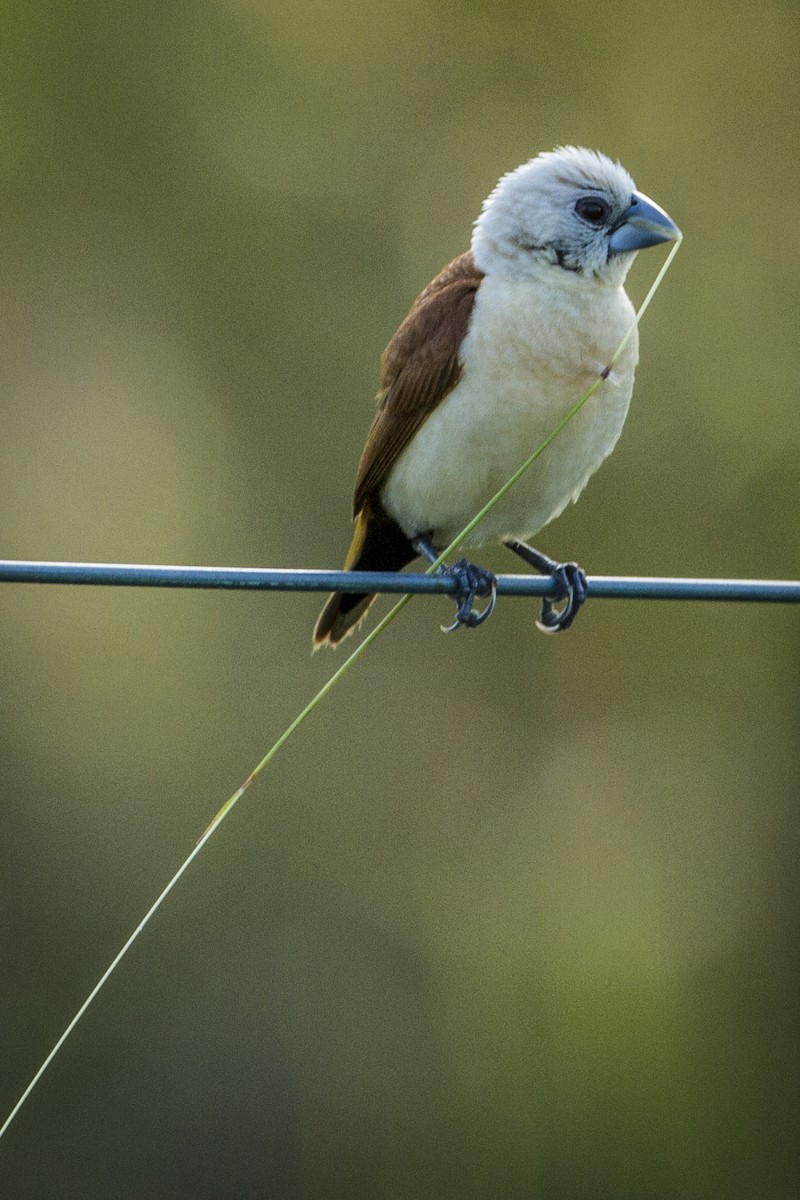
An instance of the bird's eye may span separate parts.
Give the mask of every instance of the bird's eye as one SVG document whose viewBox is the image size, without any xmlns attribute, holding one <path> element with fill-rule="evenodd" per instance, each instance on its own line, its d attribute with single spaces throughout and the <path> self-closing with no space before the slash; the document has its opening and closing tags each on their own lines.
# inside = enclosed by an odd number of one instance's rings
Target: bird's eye
<svg viewBox="0 0 800 1200">
<path fill-rule="evenodd" d="M 602 225 L 606 220 L 610 211 L 610 207 L 606 201 L 595 197 L 582 197 L 575 203 L 575 211 L 577 215 L 590 224 L 596 226 Z"/>
</svg>

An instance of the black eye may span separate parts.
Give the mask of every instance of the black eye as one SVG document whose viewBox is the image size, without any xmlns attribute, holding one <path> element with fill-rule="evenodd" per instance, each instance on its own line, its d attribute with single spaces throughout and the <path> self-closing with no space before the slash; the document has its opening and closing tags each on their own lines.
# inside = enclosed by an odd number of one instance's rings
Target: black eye
<svg viewBox="0 0 800 1200">
<path fill-rule="evenodd" d="M 606 222 L 610 212 L 610 205 L 605 201 L 595 197 L 582 197 L 575 203 L 575 213 L 591 225 L 600 226 Z"/>
</svg>

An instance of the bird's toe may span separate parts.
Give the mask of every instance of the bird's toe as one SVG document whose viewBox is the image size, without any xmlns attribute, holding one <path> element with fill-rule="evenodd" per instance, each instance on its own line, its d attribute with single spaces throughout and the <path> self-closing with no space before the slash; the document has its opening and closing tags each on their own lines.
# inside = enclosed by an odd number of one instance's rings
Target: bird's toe
<svg viewBox="0 0 800 1200">
<path fill-rule="evenodd" d="M 570 627 L 587 596 L 587 581 L 585 571 L 574 562 L 563 564 L 555 564 L 552 575 L 558 585 L 558 593 L 552 597 L 547 596 L 543 598 L 537 627 L 545 633 L 558 633 Z"/>
<path fill-rule="evenodd" d="M 458 587 L 455 597 L 457 608 L 454 622 L 449 626 L 442 626 L 443 632 L 452 632 L 462 627 L 476 628 L 490 617 L 496 604 L 496 577 L 491 573 L 462 558 L 451 566 L 442 568 L 442 572 L 455 579 Z M 490 602 L 482 609 L 475 609 L 474 604 L 476 597 L 488 597 Z"/>
</svg>

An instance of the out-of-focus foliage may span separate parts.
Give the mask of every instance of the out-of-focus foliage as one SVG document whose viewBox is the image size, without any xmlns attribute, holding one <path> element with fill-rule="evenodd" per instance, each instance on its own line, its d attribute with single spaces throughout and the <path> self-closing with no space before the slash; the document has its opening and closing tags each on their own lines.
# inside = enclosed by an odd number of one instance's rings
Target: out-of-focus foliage
<svg viewBox="0 0 800 1200">
<path fill-rule="evenodd" d="M 419 599 L 275 763 L 183 881 L 0 1144 L 0 1190 L 10 1197 L 131 1197 L 566 1198 L 787 1197 L 798 1177 L 797 1105 L 798 613 L 783 608 L 593 603 L 565 638 L 536 635 L 533 604 L 506 600 L 479 634 L 439 635 L 449 603 Z M 645 322 L 634 407 L 620 445 L 579 504 L 541 537 L 541 548 L 601 572 L 790 577 L 799 574 L 797 7 L 777 0 L 721 5 L 361 2 L 17 3 L 5 4 L 2 42 L 0 551 L 4 557 L 336 567 L 348 542 L 350 485 L 372 408 L 379 354 L 418 289 L 468 241 L 470 224 L 498 175 L 541 149 L 569 141 L 600 147 L 620 159 L 684 229 L 687 241 Z M 333 667 L 333 658 L 308 653 L 317 598 L 6 587 L 2 592 L 2 946 L 0 1108 L 7 1111 L 69 1017 L 218 807 Z M 633 268 L 630 291 L 640 299 L 660 260 L 651 250 Z M 518 569 L 492 550 L 486 565 Z"/>
</svg>

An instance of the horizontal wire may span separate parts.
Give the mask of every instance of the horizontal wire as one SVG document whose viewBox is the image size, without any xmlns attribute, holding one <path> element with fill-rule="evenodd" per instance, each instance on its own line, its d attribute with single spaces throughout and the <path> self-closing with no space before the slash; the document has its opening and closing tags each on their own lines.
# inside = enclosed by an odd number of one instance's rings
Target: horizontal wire
<svg viewBox="0 0 800 1200">
<path fill-rule="evenodd" d="M 449 594 L 457 592 L 457 583 L 451 576 L 388 572 L 354 572 L 319 570 L 53 562 L 0 560 L 0 582 L 110 586 L 326 592 L 364 592 L 428 594 Z M 598 598 L 800 603 L 800 581 L 618 576 L 588 576 L 588 595 Z M 550 576 L 525 575 L 498 575 L 497 594 L 515 596 L 556 596 L 558 588 Z"/>
</svg>

